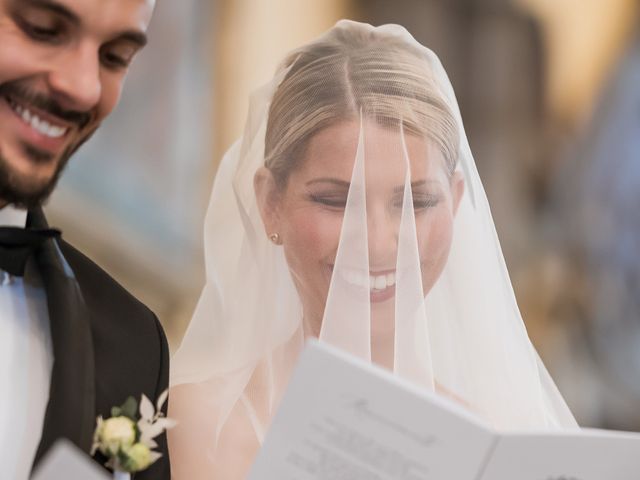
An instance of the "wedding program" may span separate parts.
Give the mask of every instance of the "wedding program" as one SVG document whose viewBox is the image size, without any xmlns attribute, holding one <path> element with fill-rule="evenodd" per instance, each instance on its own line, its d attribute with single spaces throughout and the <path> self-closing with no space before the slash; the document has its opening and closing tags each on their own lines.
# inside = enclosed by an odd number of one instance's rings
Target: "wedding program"
<svg viewBox="0 0 640 480">
<path fill-rule="evenodd" d="M 640 434 L 587 429 L 559 433 L 500 433 L 490 428 L 453 402 L 412 385 L 384 370 L 330 347 L 313 341 L 304 351 L 260 452 L 249 476 L 250 480 L 309 480 L 313 479 L 396 480 L 634 480 L 640 469 Z"/>
</svg>

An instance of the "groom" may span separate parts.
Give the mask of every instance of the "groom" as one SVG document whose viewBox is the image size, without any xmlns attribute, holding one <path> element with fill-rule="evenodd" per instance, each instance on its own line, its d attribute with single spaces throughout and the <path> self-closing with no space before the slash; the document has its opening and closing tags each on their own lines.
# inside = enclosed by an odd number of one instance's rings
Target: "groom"
<svg viewBox="0 0 640 480">
<path fill-rule="evenodd" d="M 60 238 L 59 232 L 49 229 L 40 205 L 48 197 L 70 156 L 91 136 L 117 104 L 127 69 L 137 52 L 143 47 L 155 0 L 0 0 L 0 386 L 0 454 L 3 472 L 13 478 L 25 478 L 57 439 L 65 437 L 89 453 L 97 415 L 110 416 L 110 408 L 122 404 L 129 395 L 139 399 L 142 392 L 154 401 L 168 386 L 168 350 L 165 336 L 155 315 L 76 249 Z M 165 438 L 159 440 L 163 457 L 135 479 L 170 479 Z"/>
</svg>

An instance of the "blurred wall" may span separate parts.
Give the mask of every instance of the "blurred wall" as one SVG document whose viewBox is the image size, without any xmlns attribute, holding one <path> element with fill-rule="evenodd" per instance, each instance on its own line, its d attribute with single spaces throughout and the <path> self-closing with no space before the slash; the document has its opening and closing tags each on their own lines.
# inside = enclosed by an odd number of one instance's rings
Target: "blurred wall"
<svg viewBox="0 0 640 480">
<path fill-rule="evenodd" d="M 634 32 L 638 9 L 638 0 L 515 0 L 519 5 L 537 18 L 544 35 L 546 73 L 544 77 L 546 88 L 546 102 L 551 116 L 570 127 L 583 123 L 590 114 L 596 98 Z"/>
<path fill-rule="evenodd" d="M 619 252 L 639 258 L 638 244 L 629 251 L 628 236 L 640 234 L 630 217 L 620 216 L 620 212 L 636 208 L 637 196 L 615 192 L 629 192 L 628 186 L 639 183 L 638 171 L 630 166 L 640 155 L 633 139 L 638 137 L 637 120 L 638 77 L 633 72 L 633 39 L 640 33 L 638 0 L 576 1 L 519 0 L 519 4 L 537 18 L 543 32 L 545 60 L 545 128 L 547 132 L 547 154 L 539 175 L 540 193 L 538 227 L 540 245 L 530 266 L 519 273 L 515 284 L 531 336 L 580 422 L 585 425 L 623 429 L 639 429 L 640 392 L 630 386 L 640 374 L 640 364 L 633 360 L 640 355 L 640 341 L 637 334 L 640 324 L 640 305 L 629 308 L 633 283 L 614 289 L 611 285 L 629 283 L 624 277 L 639 264 L 627 261 L 623 270 L 617 268 Z"/>
<path fill-rule="evenodd" d="M 272 78 L 278 64 L 288 51 L 308 42 L 328 29 L 338 20 L 350 16 L 351 10 L 348 0 L 218 0 L 217 21 L 219 26 L 215 49 L 215 55 L 217 67 L 215 105 L 215 150 L 214 158 L 219 160 L 232 143 L 241 135 L 246 118 L 249 94 Z M 211 165 L 215 169 L 217 160 Z"/>
</svg>

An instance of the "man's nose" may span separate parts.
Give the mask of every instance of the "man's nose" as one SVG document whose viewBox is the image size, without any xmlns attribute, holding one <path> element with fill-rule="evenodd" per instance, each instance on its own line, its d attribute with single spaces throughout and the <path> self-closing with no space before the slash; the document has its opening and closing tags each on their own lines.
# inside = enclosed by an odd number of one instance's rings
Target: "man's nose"
<svg viewBox="0 0 640 480">
<path fill-rule="evenodd" d="M 79 44 L 56 59 L 55 65 L 51 69 L 49 73 L 49 86 L 58 103 L 64 108 L 69 110 L 88 111 L 92 109 L 99 103 L 102 93 L 102 87 L 99 57 L 99 52 L 89 44 Z"/>
</svg>

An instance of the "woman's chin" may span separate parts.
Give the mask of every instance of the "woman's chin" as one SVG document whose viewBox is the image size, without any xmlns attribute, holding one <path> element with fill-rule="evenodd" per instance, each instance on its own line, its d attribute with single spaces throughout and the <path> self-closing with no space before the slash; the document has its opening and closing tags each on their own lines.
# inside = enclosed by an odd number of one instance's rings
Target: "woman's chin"
<svg viewBox="0 0 640 480">
<path fill-rule="evenodd" d="M 371 320 L 370 324 L 371 328 L 371 336 L 379 338 L 386 335 L 393 337 L 395 328 L 395 305 L 392 299 L 387 302 L 372 304 L 371 313 Z"/>
<path fill-rule="evenodd" d="M 370 289 L 370 300 L 373 308 L 375 308 L 374 304 L 384 303 L 392 300 L 395 297 L 396 289 L 394 284 L 383 289 Z"/>
</svg>

